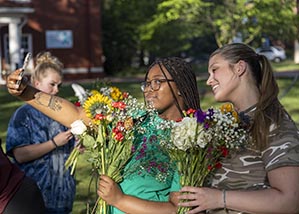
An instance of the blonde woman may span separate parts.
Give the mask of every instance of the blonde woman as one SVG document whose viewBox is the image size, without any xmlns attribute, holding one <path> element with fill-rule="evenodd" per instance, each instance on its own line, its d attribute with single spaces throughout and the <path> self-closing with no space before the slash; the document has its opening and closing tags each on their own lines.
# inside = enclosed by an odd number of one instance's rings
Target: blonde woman
<svg viewBox="0 0 299 214">
<path fill-rule="evenodd" d="M 11 118 L 8 127 L 6 143 L 6 148 L 7 152 L 15 161 L 18 166 L 25 172 L 27 176 L 35 180 L 41 190 L 45 203 L 46 209 L 45 213 L 49 214 L 54 213 L 67 214 L 72 211 L 73 202 L 75 194 L 75 181 L 69 172 L 65 172 L 64 164 L 68 157 L 74 145 L 74 138 L 70 131 L 64 126 L 27 104 L 25 104 L 16 110 L 14 114 Z M 36 60 L 36 66 L 34 72 L 31 77 L 31 84 L 39 90 L 51 95 L 55 95 L 59 92 L 59 88 L 62 83 L 62 72 L 63 64 L 49 52 L 45 52 L 37 55 Z"/>
</svg>

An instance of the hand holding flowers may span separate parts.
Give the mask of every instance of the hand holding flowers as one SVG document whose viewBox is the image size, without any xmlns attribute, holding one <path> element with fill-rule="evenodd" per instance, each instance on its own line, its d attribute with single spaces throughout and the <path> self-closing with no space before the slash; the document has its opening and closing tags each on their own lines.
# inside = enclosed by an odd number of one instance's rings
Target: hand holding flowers
<svg viewBox="0 0 299 214">
<path fill-rule="evenodd" d="M 174 124 L 170 142 L 163 142 L 163 146 L 168 152 L 172 160 L 176 162 L 180 178 L 180 182 L 181 186 L 202 186 L 208 176 L 212 174 L 215 169 L 221 167 L 221 159 L 227 156 L 230 150 L 238 149 L 245 145 L 249 141 L 249 137 L 246 128 L 238 116 L 237 112 L 233 110 L 232 104 L 226 104 L 217 109 L 210 108 L 207 112 L 203 112 L 201 109 L 195 110 L 191 109 L 185 113 L 186 116 L 180 121 Z M 180 207 L 178 213 L 184 213 L 190 208 L 184 207 Z"/>
<path fill-rule="evenodd" d="M 93 90 L 83 103 L 83 107 L 88 117 L 92 119 L 92 123 L 87 126 L 80 120 L 75 121 L 71 126 L 72 133 L 78 137 L 79 141 L 77 147 L 84 146 L 88 156 L 88 160 L 91 164 L 93 169 L 97 174 L 106 175 L 118 183 L 122 180 L 122 171 L 125 165 L 131 156 L 132 144 L 134 137 L 135 128 L 134 124 L 141 120 L 143 111 L 145 111 L 145 106 L 127 93 L 122 93 L 117 87 L 104 87 L 99 90 Z M 67 168 L 72 167 L 71 173 L 74 173 L 79 154 L 81 153 L 79 151 L 76 147 L 71 154 L 65 165 Z M 109 212 L 109 208 L 103 200 L 99 199 L 97 211 L 104 214 Z"/>
</svg>

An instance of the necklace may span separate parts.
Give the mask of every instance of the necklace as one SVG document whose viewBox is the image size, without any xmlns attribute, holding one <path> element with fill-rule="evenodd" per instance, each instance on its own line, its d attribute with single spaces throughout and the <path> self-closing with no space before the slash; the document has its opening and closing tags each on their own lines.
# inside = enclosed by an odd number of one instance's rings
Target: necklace
<svg viewBox="0 0 299 214">
<path fill-rule="evenodd" d="M 239 114 L 247 114 L 252 112 L 256 110 L 257 104 L 255 104 L 251 106 L 245 110 L 240 112 Z"/>
</svg>

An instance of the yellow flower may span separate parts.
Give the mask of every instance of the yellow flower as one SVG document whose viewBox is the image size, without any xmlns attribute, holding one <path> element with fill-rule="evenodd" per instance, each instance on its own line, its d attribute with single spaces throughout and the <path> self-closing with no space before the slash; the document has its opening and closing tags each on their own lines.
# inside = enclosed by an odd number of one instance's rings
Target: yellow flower
<svg viewBox="0 0 299 214">
<path fill-rule="evenodd" d="M 220 108 L 221 112 L 224 113 L 231 113 L 235 120 L 234 122 L 238 123 L 239 121 L 238 113 L 234 110 L 233 105 L 230 103 L 225 103 L 227 104 L 223 104 Z"/>
<path fill-rule="evenodd" d="M 97 90 L 91 90 L 91 94 L 93 95 L 101 93 Z"/>
<path fill-rule="evenodd" d="M 232 114 L 235 120 L 234 122 L 239 123 L 240 122 L 238 113 L 235 111 L 233 111 Z"/>
<path fill-rule="evenodd" d="M 101 113 L 106 115 L 111 111 L 112 107 L 112 101 L 109 97 L 105 96 L 98 92 L 94 91 L 93 90 L 93 95 L 88 98 L 87 99 L 83 105 L 83 107 L 86 113 L 89 118 L 94 119 L 94 118 L 96 114 L 101 114 Z"/>
<path fill-rule="evenodd" d="M 121 90 L 120 92 L 119 88 L 115 87 L 111 87 L 111 95 L 110 93 L 111 98 L 115 101 L 123 100 L 123 96 Z"/>
<path fill-rule="evenodd" d="M 224 104 L 220 107 L 222 113 L 228 112 L 232 112 L 233 108 L 232 104 L 228 103 Z"/>
</svg>

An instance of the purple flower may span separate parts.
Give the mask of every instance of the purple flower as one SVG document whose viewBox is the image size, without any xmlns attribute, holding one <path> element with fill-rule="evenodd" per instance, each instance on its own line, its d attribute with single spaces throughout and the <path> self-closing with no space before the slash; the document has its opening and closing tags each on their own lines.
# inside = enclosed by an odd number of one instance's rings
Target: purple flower
<svg viewBox="0 0 299 214">
<path fill-rule="evenodd" d="M 210 108 L 208 110 L 208 116 L 211 117 L 214 115 L 214 109 Z"/>
<path fill-rule="evenodd" d="M 204 122 L 204 127 L 205 129 L 209 129 L 210 125 L 207 121 L 205 124 Z"/>
<path fill-rule="evenodd" d="M 206 113 L 204 112 L 200 109 L 198 109 L 195 113 L 195 117 L 197 118 L 197 122 L 200 123 L 204 123 L 204 122 L 206 118 Z"/>
</svg>

